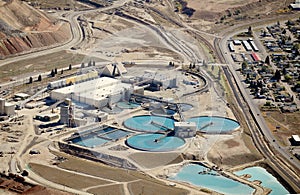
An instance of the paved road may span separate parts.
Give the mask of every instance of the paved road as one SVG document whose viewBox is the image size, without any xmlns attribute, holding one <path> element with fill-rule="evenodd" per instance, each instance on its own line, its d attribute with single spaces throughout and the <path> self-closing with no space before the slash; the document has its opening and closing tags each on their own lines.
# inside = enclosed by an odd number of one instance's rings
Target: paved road
<svg viewBox="0 0 300 195">
<path fill-rule="evenodd" d="M 249 92 L 245 90 L 245 86 L 242 84 L 240 74 L 239 76 L 235 70 L 235 64 L 232 60 L 230 55 L 226 53 L 227 47 L 226 41 L 235 34 L 240 33 L 236 31 L 227 35 L 222 39 L 220 40 L 219 44 L 220 50 L 226 61 L 229 64 L 228 69 L 224 67 L 224 71 L 228 79 L 231 80 L 232 75 L 239 90 L 238 93 L 236 90 L 235 94 L 238 100 L 238 103 L 241 107 L 245 114 L 246 109 L 250 109 L 249 110 L 257 124 L 261 133 L 267 141 L 267 144 L 261 143 L 262 139 L 257 138 L 261 135 L 255 132 L 252 138 L 257 139 L 257 143 L 266 157 L 273 163 L 282 171 L 281 175 L 286 175 L 287 168 L 290 174 L 286 176 L 293 182 L 295 186 L 299 186 L 300 181 L 297 175 L 300 169 L 300 165 L 299 161 L 295 158 L 287 151 L 278 144 L 275 138 L 266 124 L 257 105 L 252 101 L 252 97 Z M 278 162 L 278 157 L 274 156 L 273 152 L 268 149 L 274 148 L 274 150 L 280 153 L 284 157 L 287 162 L 291 164 L 299 170 L 293 171 L 288 167 L 284 168 Z M 248 108 L 245 108 L 245 106 L 241 100 L 239 100 L 239 92 L 243 97 L 244 100 L 247 104 Z M 235 88 L 233 83 L 231 83 L 232 88 Z M 270 146 L 272 147 L 268 147 L 268 143 Z M 240 30 L 245 31 L 246 30 Z"/>
<path fill-rule="evenodd" d="M 232 75 L 239 81 L 241 82 L 236 83 L 239 85 L 240 89 L 246 100 L 254 115 L 256 115 L 255 117 L 267 139 L 271 144 L 272 146 L 281 151 L 284 151 L 284 155 L 285 157 L 290 159 L 291 155 L 287 155 L 285 154 L 289 152 L 285 152 L 279 145 L 277 141 L 273 142 L 273 140 L 277 140 L 275 138 L 266 124 L 259 109 L 257 105 L 252 101 L 253 97 L 245 88 L 246 86 L 240 81 L 243 80 L 243 79 L 240 74 L 239 74 L 234 70 L 237 68 L 235 63 L 232 60 L 230 55 L 228 54 L 224 54 L 224 58 L 225 57 L 227 62 L 229 62 L 229 66 L 228 66 L 231 71 Z M 225 37 L 221 40 L 220 45 L 222 51 L 226 51 L 227 50 L 226 43 L 226 39 L 227 41 L 229 37 L 232 37 L 232 34 Z M 300 171 L 300 164 L 298 160 L 294 159 L 293 160 L 293 161 Z"/>
<path fill-rule="evenodd" d="M 79 24 L 77 20 L 79 16 L 87 13 L 98 12 L 108 11 L 108 10 L 117 8 L 122 6 L 126 3 L 127 3 L 133 0 L 118 0 L 120 1 L 115 1 L 113 5 L 108 7 L 100 8 L 91 10 L 79 11 L 73 12 L 75 11 L 70 11 L 70 13 L 65 15 L 67 16 L 66 17 L 61 19 L 69 22 L 71 27 L 72 34 L 72 38 L 66 43 L 60 46 L 48 49 L 45 49 L 41 51 L 26 54 L 3 60 L 0 60 L 0 66 L 2 66 L 6 64 L 16 62 L 22 60 L 29 59 L 31 58 L 49 54 L 52 53 L 57 52 L 68 49 L 80 43 L 83 39 L 83 34 Z"/>
<path fill-rule="evenodd" d="M 113 6 L 111 7 L 88 11 L 70 13 L 67 17 L 67 18 L 70 22 L 72 29 L 73 39 L 68 43 L 62 46 L 51 49 L 48 50 L 26 55 L 13 58 L 2 61 L 1 61 L 0 65 L 2 65 L 20 60 L 47 54 L 50 53 L 66 49 L 68 49 L 73 46 L 81 42 L 82 38 L 82 32 L 79 25 L 77 21 L 78 16 L 85 13 L 85 12 L 98 11 L 103 11 L 115 8 L 122 5 L 127 1 L 125 0 L 121 1 L 120 1 Z M 173 43 L 178 50 L 182 51 L 187 59 L 193 60 L 197 58 L 197 54 L 196 56 L 194 52 L 191 52 L 191 49 L 185 44 L 179 41 L 174 35 L 166 33 L 162 28 L 161 31 L 167 40 Z M 254 107 L 253 112 L 254 116 L 257 121 L 258 125 L 264 130 L 268 130 L 264 122 L 262 118 L 258 116 L 259 110 L 254 108 L 257 106 L 253 106 L 253 102 L 248 102 L 248 104 L 250 108 Z M 235 78 L 238 78 L 235 72 L 232 68 L 232 66 L 229 66 L 231 71 Z M 276 149 L 280 149 L 277 143 L 275 142 L 271 142 L 271 143 Z M 269 131 L 266 133 L 267 137 L 272 136 Z M 246 91 L 242 90 L 242 92 L 246 97 L 247 95 Z M 239 89 L 243 89 L 242 85 Z M 252 98 L 245 98 L 250 100 Z M 238 83 L 239 86 L 242 83 Z M 225 40 L 227 39 L 223 39 L 223 41 Z"/>
</svg>

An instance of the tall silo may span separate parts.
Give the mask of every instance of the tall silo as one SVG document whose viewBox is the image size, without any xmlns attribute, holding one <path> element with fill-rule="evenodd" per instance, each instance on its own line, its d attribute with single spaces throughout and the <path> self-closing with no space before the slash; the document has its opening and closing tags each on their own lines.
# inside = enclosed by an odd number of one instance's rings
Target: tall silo
<svg viewBox="0 0 300 195">
<path fill-rule="evenodd" d="M 0 115 L 6 114 L 5 113 L 5 99 L 1 98 L 0 99 Z"/>
</svg>

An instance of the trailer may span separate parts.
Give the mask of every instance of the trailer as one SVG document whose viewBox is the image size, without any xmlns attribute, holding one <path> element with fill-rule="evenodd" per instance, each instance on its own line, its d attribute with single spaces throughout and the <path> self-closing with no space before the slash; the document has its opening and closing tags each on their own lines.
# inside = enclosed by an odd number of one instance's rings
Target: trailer
<svg viewBox="0 0 300 195">
<path fill-rule="evenodd" d="M 233 40 L 233 44 L 236 45 L 241 45 L 242 44 L 240 40 Z"/>
<path fill-rule="evenodd" d="M 236 62 L 239 60 L 237 60 L 237 56 L 235 54 L 231 54 L 231 56 L 235 63 Z"/>
<path fill-rule="evenodd" d="M 249 41 L 243 40 L 242 43 L 246 51 L 252 51 L 252 49 L 249 43 L 247 42 Z"/>
<path fill-rule="evenodd" d="M 259 52 L 259 50 L 253 40 L 249 40 L 249 42 L 255 52 Z"/>
<path fill-rule="evenodd" d="M 229 42 L 228 45 L 229 51 L 231 52 L 235 52 L 235 51 L 234 47 L 233 42 Z"/>
<path fill-rule="evenodd" d="M 253 52 L 252 51 L 251 57 L 252 55 L 253 60 L 257 62 L 261 61 L 261 59 L 257 53 Z"/>
</svg>

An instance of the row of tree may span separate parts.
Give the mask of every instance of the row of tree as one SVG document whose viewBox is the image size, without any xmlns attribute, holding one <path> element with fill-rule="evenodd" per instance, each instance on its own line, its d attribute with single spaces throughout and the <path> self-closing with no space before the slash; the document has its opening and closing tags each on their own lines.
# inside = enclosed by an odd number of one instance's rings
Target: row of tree
<svg viewBox="0 0 300 195">
<path fill-rule="evenodd" d="M 56 77 L 55 76 L 58 72 L 57 68 L 53 69 L 52 69 L 50 73 L 51 78 L 52 77 Z M 34 83 L 33 82 L 33 77 L 29 77 L 29 79 L 28 84 Z M 42 77 L 40 74 L 37 79 L 38 82 L 42 81 Z M 69 64 L 68 70 L 72 70 L 72 66 L 73 65 Z M 61 68 L 61 74 L 65 73 L 64 72 L 63 68 L 62 70 Z"/>
<path fill-rule="evenodd" d="M 33 82 L 33 77 L 29 77 L 29 79 L 28 84 L 34 83 Z M 38 82 L 42 81 L 42 77 L 43 76 L 39 75 L 37 81 L 40 81 Z"/>
</svg>

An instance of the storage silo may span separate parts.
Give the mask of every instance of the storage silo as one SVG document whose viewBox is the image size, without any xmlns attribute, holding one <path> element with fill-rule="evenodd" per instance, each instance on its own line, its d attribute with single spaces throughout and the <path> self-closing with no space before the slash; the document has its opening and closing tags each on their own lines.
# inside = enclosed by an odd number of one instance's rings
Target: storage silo
<svg viewBox="0 0 300 195">
<path fill-rule="evenodd" d="M 9 103 L 6 102 L 5 104 L 5 108 L 4 111 L 5 109 L 5 114 L 9 116 L 10 116 L 15 114 L 15 104 Z"/>
<path fill-rule="evenodd" d="M 5 99 L 1 98 L 0 99 L 0 115 L 6 114 L 5 113 Z"/>
</svg>

